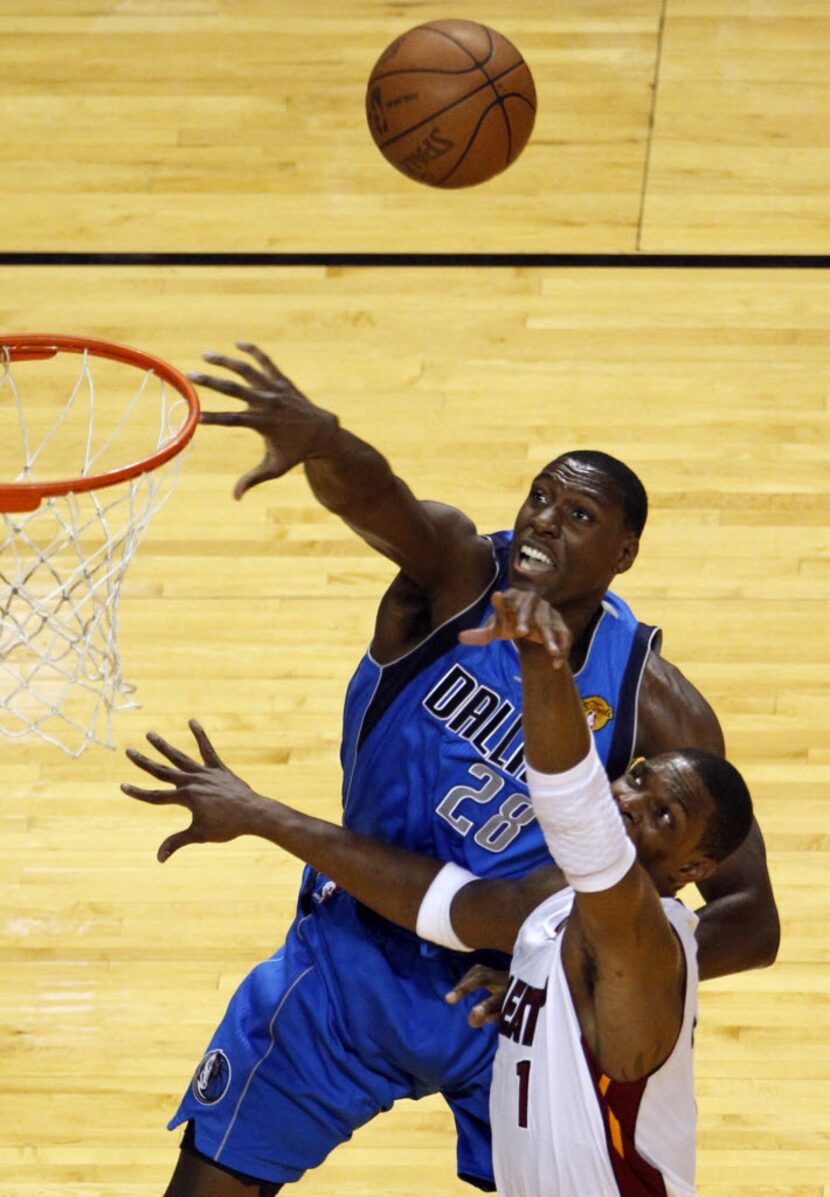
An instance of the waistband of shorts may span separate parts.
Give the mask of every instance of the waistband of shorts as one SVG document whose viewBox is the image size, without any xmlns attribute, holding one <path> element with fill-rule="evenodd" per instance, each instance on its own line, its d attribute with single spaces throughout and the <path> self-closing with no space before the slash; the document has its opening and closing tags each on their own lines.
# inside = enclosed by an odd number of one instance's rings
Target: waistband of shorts
<svg viewBox="0 0 830 1197">
<path fill-rule="evenodd" d="M 475 963 L 482 962 L 497 968 L 508 968 L 509 957 L 499 952 L 483 950 L 472 952 L 458 952 L 421 939 L 415 932 L 399 926 L 380 915 L 339 887 L 325 875 L 307 869 L 300 895 L 300 903 L 304 913 L 313 913 L 326 907 L 334 901 L 338 906 L 351 909 L 364 930 L 379 945 L 417 957 L 424 964 L 431 962 L 444 967 L 455 976 L 459 976 Z"/>
</svg>

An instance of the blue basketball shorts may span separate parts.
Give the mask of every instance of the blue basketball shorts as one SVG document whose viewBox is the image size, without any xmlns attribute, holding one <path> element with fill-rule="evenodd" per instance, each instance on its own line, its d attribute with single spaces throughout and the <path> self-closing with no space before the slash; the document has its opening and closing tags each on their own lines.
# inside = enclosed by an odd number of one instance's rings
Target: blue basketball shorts
<svg viewBox="0 0 830 1197">
<path fill-rule="evenodd" d="M 489 1091 L 497 1028 L 471 1029 L 465 1019 L 475 997 L 449 1007 L 443 996 L 472 963 L 469 956 L 435 950 L 377 918 L 324 878 L 315 876 L 316 885 L 301 895 L 301 906 L 282 949 L 255 967 L 238 988 L 168 1128 L 192 1121 L 196 1149 L 220 1165 L 259 1179 L 280 1183 L 298 1180 L 306 1170 L 317 1166 L 359 1127 L 401 1098 L 415 1099 L 440 1091 L 453 1112 L 457 1133 L 458 1175 L 483 1189 L 494 1190 L 489 1123 Z"/>
</svg>

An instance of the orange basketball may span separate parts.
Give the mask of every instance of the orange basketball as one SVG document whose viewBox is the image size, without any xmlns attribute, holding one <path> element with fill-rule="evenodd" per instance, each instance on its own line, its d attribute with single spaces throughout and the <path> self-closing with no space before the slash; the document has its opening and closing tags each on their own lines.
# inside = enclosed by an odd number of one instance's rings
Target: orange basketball
<svg viewBox="0 0 830 1197">
<path fill-rule="evenodd" d="M 390 163 L 410 178 L 435 187 L 458 188 L 480 183 L 503 171 L 521 153 L 532 131 L 536 109 L 536 95 L 532 75 L 518 50 L 505 37 L 487 26 L 461 19 L 437 20 L 415 27 L 396 39 L 382 54 L 369 77 L 366 100 L 367 118 L 374 142 Z"/>
</svg>

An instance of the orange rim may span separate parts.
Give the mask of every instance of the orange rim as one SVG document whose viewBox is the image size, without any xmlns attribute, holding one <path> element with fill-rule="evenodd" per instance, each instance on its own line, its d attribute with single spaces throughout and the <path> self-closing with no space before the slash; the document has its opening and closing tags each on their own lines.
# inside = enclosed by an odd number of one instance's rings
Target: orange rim
<svg viewBox="0 0 830 1197">
<path fill-rule="evenodd" d="M 107 473 L 46 482 L 28 482 L 0 483 L 0 512 L 22 512 L 35 510 L 44 498 L 94 490 L 123 482 L 159 467 L 181 452 L 193 436 L 199 421 L 199 404 L 195 388 L 187 377 L 167 362 L 141 350 L 105 341 L 76 336 L 40 334 L 0 335 L 0 356 L 5 352 L 11 361 L 44 360 L 61 352 L 82 353 L 86 351 L 95 356 L 124 362 L 154 373 L 172 386 L 187 401 L 188 413 L 183 426 L 172 439 L 151 455 Z"/>
</svg>

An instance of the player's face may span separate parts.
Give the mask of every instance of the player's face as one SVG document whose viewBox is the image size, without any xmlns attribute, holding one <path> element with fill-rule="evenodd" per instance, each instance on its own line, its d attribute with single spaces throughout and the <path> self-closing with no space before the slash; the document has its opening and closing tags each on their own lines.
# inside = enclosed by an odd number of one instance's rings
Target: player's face
<svg viewBox="0 0 830 1197">
<path fill-rule="evenodd" d="M 653 759 L 636 761 L 626 774 L 612 784 L 612 792 L 623 817 L 627 833 L 635 845 L 639 862 L 648 870 L 661 894 L 672 894 L 684 884 L 702 879 L 713 870 L 714 864 L 697 850 L 708 820 L 714 809 L 713 799 L 693 768 L 685 759 L 674 754 L 664 754 Z"/>
<path fill-rule="evenodd" d="M 636 557 L 638 538 L 625 528 L 621 501 L 615 486 L 595 467 L 564 457 L 553 462 L 535 478 L 516 520 L 510 558 L 510 585 L 522 588 L 532 588 L 558 607 L 588 599 L 598 601 L 614 575 L 628 569 Z"/>
</svg>

